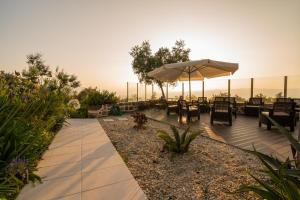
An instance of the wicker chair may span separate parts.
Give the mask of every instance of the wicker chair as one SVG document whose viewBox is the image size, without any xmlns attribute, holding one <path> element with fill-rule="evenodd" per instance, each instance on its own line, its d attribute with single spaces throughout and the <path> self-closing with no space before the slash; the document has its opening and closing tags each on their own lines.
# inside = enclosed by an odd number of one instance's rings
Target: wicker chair
<svg viewBox="0 0 300 200">
<path fill-rule="evenodd" d="M 294 104 L 295 102 L 295 107 L 298 108 L 300 108 L 300 98 L 293 98 Z M 296 118 L 295 116 L 296 120 L 295 118 L 295 124 L 298 120 L 299 122 L 299 110 L 296 110 L 296 114 L 295 112 Z"/>
<path fill-rule="evenodd" d="M 197 103 L 200 109 L 200 112 L 207 113 L 205 112 L 209 112 L 210 109 L 209 104 L 207 100 L 207 97 L 198 97 L 198 99 Z"/>
<path fill-rule="evenodd" d="M 262 124 L 266 124 L 267 125 L 267 129 L 270 130 L 272 125 L 271 121 L 267 118 L 267 116 L 271 117 L 273 119 L 279 124 L 282 126 L 288 126 L 290 127 L 290 131 L 294 131 L 295 121 L 295 103 L 293 102 L 274 102 L 273 107 L 273 109 L 269 109 L 269 111 L 260 110 L 259 121 L 259 126 L 261 127 Z"/>
<path fill-rule="evenodd" d="M 248 102 L 245 102 L 244 109 L 245 114 L 249 116 L 259 116 L 259 112 L 262 107 L 263 107 L 264 103 L 262 98 L 250 98 Z"/>
<path fill-rule="evenodd" d="M 192 118 L 193 117 L 197 117 L 199 121 L 200 119 L 200 109 L 198 105 L 189 104 L 184 100 L 179 100 L 179 112 L 180 122 L 181 120 L 183 115 L 186 115 L 187 117 L 187 122 L 190 122 Z"/>
<path fill-rule="evenodd" d="M 179 101 L 184 99 L 182 98 L 184 97 L 180 96 L 178 101 L 168 101 L 167 104 L 167 115 L 170 115 L 170 113 L 174 113 L 179 114 L 179 106 L 180 108 Z"/>
<path fill-rule="evenodd" d="M 228 101 L 229 101 L 232 108 L 232 113 L 235 117 L 236 119 L 237 117 L 237 107 L 236 98 L 234 97 L 228 97 Z"/>
<path fill-rule="evenodd" d="M 293 98 L 293 103 L 294 101 L 296 105 L 294 106 L 299 107 L 300 107 L 300 98 Z"/>
<path fill-rule="evenodd" d="M 295 101 L 291 98 L 276 98 L 276 102 L 292 102 Z"/>
<path fill-rule="evenodd" d="M 211 109 L 211 115 L 210 122 L 213 126 L 213 124 L 215 120 L 217 121 L 228 122 L 228 123 L 231 127 L 232 123 L 232 109 L 229 101 L 214 101 L 213 107 Z"/>
<path fill-rule="evenodd" d="M 227 97 L 214 97 L 214 101 L 226 101 Z"/>
</svg>

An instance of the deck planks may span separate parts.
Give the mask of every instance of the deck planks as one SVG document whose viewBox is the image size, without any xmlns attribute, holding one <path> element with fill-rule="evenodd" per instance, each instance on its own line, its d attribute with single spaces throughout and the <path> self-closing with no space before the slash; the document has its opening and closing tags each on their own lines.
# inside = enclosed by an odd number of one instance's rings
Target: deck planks
<svg viewBox="0 0 300 200">
<path fill-rule="evenodd" d="M 207 136 L 212 135 L 213 139 L 217 139 L 223 142 L 239 147 L 239 148 L 253 150 L 253 144 L 257 150 L 267 154 L 271 154 L 281 159 L 285 159 L 289 156 L 291 159 L 291 151 L 290 144 L 286 137 L 281 133 L 274 127 L 269 131 L 263 124 L 261 128 L 258 125 L 258 117 L 250 117 L 243 115 L 238 115 L 236 119 L 234 117 L 232 126 L 229 126 L 223 123 L 214 123 L 214 125 L 210 125 L 210 117 L 208 113 L 202 113 L 199 121 L 195 121 L 190 123 L 191 129 L 198 129 L 204 126 L 206 130 L 209 130 L 209 132 L 213 132 L 215 134 L 207 134 Z M 172 124 L 177 125 L 179 124 L 177 115 L 171 115 L 167 116 L 165 110 L 152 109 L 144 112 L 147 116 L 157 120 L 166 122 Z M 299 126 L 298 122 L 295 130 L 292 134 L 295 138 L 297 135 Z M 183 123 L 185 123 L 185 119 L 183 119 Z"/>
</svg>

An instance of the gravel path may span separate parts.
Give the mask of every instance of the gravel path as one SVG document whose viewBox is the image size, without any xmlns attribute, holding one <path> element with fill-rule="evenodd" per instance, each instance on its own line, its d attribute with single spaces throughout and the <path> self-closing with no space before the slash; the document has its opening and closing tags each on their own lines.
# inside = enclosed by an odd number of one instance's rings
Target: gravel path
<svg viewBox="0 0 300 200">
<path fill-rule="evenodd" d="M 134 124 L 133 120 L 127 115 L 128 121 L 123 121 L 105 122 L 101 119 L 98 119 L 114 145 L 126 163 L 131 172 L 138 182 L 140 186 L 150 200 L 173 199 L 212 199 L 216 200 L 233 199 L 241 199 L 241 196 L 228 194 L 225 192 L 232 191 L 238 188 L 240 184 L 254 182 L 247 172 L 255 173 L 261 166 L 259 162 L 254 156 L 244 152 L 242 150 L 217 142 L 205 137 L 200 136 L 191 144 L 189 152 L 181 155 L 178 155 L 167 152 L 162 152 L 163 141 L 157 137 L 157 130 L 165 130 L 171 132 L 169 126 L 149 119 L 145 129 L 137 130 L 133 128 Z M 252 194 L 243 195 L 247 199 L 259 199 Z"/>
</svg>

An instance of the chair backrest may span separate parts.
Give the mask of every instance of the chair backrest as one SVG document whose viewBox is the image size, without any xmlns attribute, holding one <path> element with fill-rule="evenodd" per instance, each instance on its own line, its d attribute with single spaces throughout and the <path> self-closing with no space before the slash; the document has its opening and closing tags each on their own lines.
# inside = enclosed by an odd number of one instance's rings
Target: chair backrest
<svg viewBox="0 0 300 200">
<path fill-rule="evenodd" d="M 188 108 L 188 105 L 186 100 L 180 100 L 178 101 L 180 108 Z"/>
<path fill-rule="evenodd" d="M 294 102 L 274 102 L 273 106 L 273 110 L 274 114 L 276 112 L 283 112 L 288 114 L 294 112 L 295 104 Z"/>
<path fill-rule="evenodd" d="M 228 101 L 214 101 L 214 106 L 213 104 L 214 108 L 214 112 L 228 112 L 230 107 L 230 102 Z"/>
<path fill-rule="evenodd" d="M 215 96 L 214 101 L 226 101 L 226 98 L 228 97 L 216 97 Z"/>
<path fill-rule="evenodd" d="M 227 97 L 227 100 L 232 104 L 236 104 L 236 98 L 234 97 Z"/>
<path fill-rule="evenodd" d="M 293 102 L 293 99 L 289 98 L 276 98 L 276 102 Z"/>
<path fill-rule="evenodd" d="M 296 106 L 300 106 L 300 98 L 293 98 L 293 102 L 295 102 Z"/>
<path fill-rule="evenodd" d="M 207 97 L 198 97 L 198 103 L 206 103 L 207 101 Z"/>
<path fill-rule="evenodd" d="M 263 99 L 261 98 L 255 97 L 254 99 L 253 97 L 249 99 L 249 104 L 254 105 L 262 105 L 263 103 Z"/>
</svg>

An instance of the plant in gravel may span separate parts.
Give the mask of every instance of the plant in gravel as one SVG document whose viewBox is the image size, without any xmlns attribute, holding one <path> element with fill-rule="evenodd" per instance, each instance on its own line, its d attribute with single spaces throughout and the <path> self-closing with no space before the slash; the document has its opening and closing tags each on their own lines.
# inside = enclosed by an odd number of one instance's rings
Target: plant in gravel
<svg viewBox="0 0 300 200">
<path fill-rule="evenodd" d="M 147 122 L 147 118 L 145 114 L 144 113 L 136 112 L 135 113 L 131 115 L 134 119 L 134 123 L 135 122 L 134 128 L 139 129 L 146 127 L 144 126 Z"/>
<path fill-rule="evenodd" d="M 112 106 L 110 110 L 109 115 L 117 116 L 121 116 L 122 114 L 122 112 L 120 108 L 117 104 L 116 104 L 112 105 Z"/>
<path fill-rule="evenodd" d="M 288 157 L 284 162 L 278 159 L 264 154 L 256 151 L 254 147 L 254 151 L 247 151 L 258 157 L 258 158 L 262 163 L 265 169 L 262 171 L 262 175 L 265 175 L 266 181 L 258 177 L 251 174 L 249 175 L 258 183 L 255 185 L 241 185 L 239 189 L 233 193 L 242 193 L 251 191 L 255 193 L 264 199 L 271 200 L 293 200 L 300 199 L 300 169 L 296 167 L 299 164 L 296 158 L 297 155 L 300 151 L 300 144 L 288 131 L 288 130 L 281 126 L 275 121 L 271 118 L 268 119 L 279 129 L 281 133 L 285 135 L 291 143 L 292 151 L 294 160 L 290 160 Z"/>
<path fill-rule="evenodd" d="M 190 128 L 189 126 L 181 135 L 178 130 L 175 126 L 170 126 L 171 129 L 174 136 L 174 138 L 170 136 L 170 134 L 165 131 L 161 130 L 158 131 L 158 137 L 165 141 L 165 143 L 163 147 L 164 151 L 166 148 L 166 150 L 177 153 L 184 153 L 188 151 L 190 143 L 198 136 L 200 135 L 200 132 L 193 132 L 191 133 L 189 132 Z"/>
</svg>

